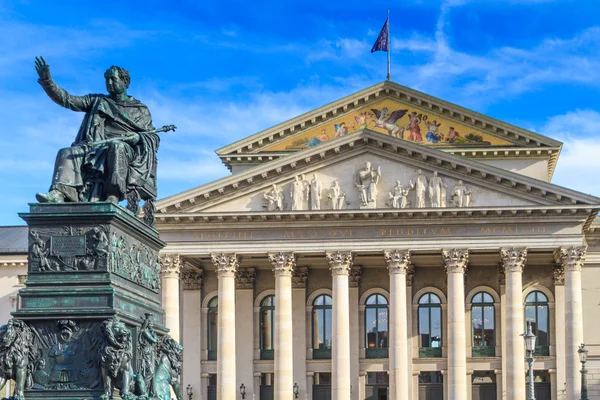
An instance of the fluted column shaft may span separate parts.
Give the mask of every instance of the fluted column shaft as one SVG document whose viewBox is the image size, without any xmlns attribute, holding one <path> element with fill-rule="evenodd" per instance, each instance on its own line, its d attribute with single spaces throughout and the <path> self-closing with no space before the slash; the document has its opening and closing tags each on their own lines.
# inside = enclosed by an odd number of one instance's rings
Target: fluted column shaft
<svg viewBox="0 0 600 400">
<path fill-rule="evenodd" d="M 350 400 L 351 390 L 350 363 L 350 337 L 349 314 L 349 275 L 350 269 L 353 263 L 353 253 L 349 252 L 327 252 L 327 258 L 329 262 L 332 275 L 332 290 L 333 294 L 332 317 L 332 400 Z"/>
<path fill-rule="evenodd" d="M 293 349 L 292 300 L 292 275 L 296 262 L 296 256 L 292 253 L 269 253 L 268 257 L 272 265 L 275 278 L 275 312 L 274 347 L 274 400 L 293 400 L 293 387 L 294 383 L 293 379 Z"/>
<path fill-rule="evenodd" d="M 561 263 L 565 273 L 565 290 L 566 340 L 565 353 L 566 375 L 566 397 L 570 399 L 579 399 L 581 396 L 581 377 L 579 369 L 580 366 L 578 352 L 579 345 L 584 342 L 583 331 L 582 280 L 581 279 L 582 267 L 585 261 L 586 247 L 572 247 L 570 248 L 562 248 L 557 251 L 555 255 L 559 263 Z"/>
<path fill-rule="evenodd" d="M 169 331 L 170 336 L 180 343 L 180 292 L 179 294 L 180 284 L 179 280 L 181 269 L 181 260 L 179 254 L 162 254 L 160 258 L 161 271 L 160 275 L 161 279 L 161 299 L 163 308 L 165 311 L 165 324 Z"/>
<path fill-rule="evenodd" d="M 465 321 L 464 278 L 468 262 L 468 250 L 444 250 L 442 254 L 445 265 L 447 276 L 448 310 L 448 341 L 447 345 L 448 353 L 448 400 L 461 400 L 467 398 L 466 351 Z"/>
<path fill-rule="evenodd" d="M 235 328 L 235 273 L 239 266 L 239 261 L 236 254 L 213 254 L 211 257 L 216 269 L 218 280 L 218 322 L 217 327 L 218 331 L 217 352 L 217 400 L 226 400 L 235 399 L 237 395 L 236 370 L 236 351 Z"/>
<path fill-rule="evenodd" d="M 522 290 L 522 273 L 527 257 L 527 249 L 501 249 L 502 267 L 505 275 L 506 305 L 506 358 L 506 388 L 507 400 L 522 400 L 525 396 L 525 359 L 524 342 L 521 335 L 524 331 L 524 314 Z"/>
<path fill-rule="evenodd" d="M 384 256 L 389 271 L 390 279 L 390 325 L 389 370 L 390 400 L 399 400 L 410 399 L 409 388 L 410 369 L 408 363 L 408 343 L 407 318 L 406 274 L 410 266 L 410 251 L 397 251 L 385 251 Z"/>
</svg>

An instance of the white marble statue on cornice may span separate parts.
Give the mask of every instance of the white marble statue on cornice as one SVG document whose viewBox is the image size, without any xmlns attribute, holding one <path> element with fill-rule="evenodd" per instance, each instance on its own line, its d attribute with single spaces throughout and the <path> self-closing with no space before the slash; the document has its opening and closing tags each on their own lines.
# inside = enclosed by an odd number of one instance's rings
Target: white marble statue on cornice
<svg viewBox="0 0 600 400">
<path fill-rule="evenodd" d="M 292 211 L 298 211 L 304 209 L 303 205 L 304 201 L 305 187 L 304 183 L 299 175 L 296 175 L 291 185 L 290 191 L 290 195 L 291 207 Z"/>
<path fill-rule="evenodd" d="M 381 168 L 379 167 L 375 168 L 371 166 L 371 163 L 367 161 L 364 168 L 358 171 L 355 176 L 355 184 L 359 191 L 359 208 L 376 208 L 376 200 L 377 190 L 376 186 L 381 176 Z"/>
<path fill-rule="evenodd" d="M 429 195 L 431 203 L 431 207 L 434 208 L 446 207 L 447 186 L 441 177 L 439 177 L 437 172 L 433 172 L 433 176 L 429 182 Z"/>
<path fill-rule="evenodd" d="M 410 204 L 407 198 L 408 194 L 410 190 L 410 187 L 405 189 L 402 186 L 401 182 L 397 181 L 395 187 L 389 192 L 387 205 L 393 208 L 399 209 L 403 209 L 407 208 Z"/>
<path fill-rule="evenodd" d="M 427 178 L 423 174 L 421 169 L 418 169 L 414 184 L 411 180 L 409 183 L 410 188 L 415 190 L 416 194 L 416 208 L 425 208 L 426 206 L 425 201 L 425 197 L 428 185 Z"/>
<path fill-rule="evenodd" d="M 310 182 L 306 179 L 306 175 L 305 174 L 301 174 L 301 179 L 303 186 L 303 194 L 302 209 L 307 211 L 310 207 L 309 208 L 310 194 Z"/>
<path fill-rule="evenodd" d="M 459 208 L 468 207 L 471 205 L 471 192 L 464 184 L 462 180 L 459 180 L 457 184 L 453 189 L 451 193 L 452 202 L 454 207 L 461 207 Z"/>
<path fill-rule="evenodd" d="M 321 199 L 322 185 L 316 174 L 313 174 L 313 178 L 310 183 L 310 210 L 321 210 Z"/>
<path fill-rule="evenodd" d="M 331 200 L 333 210 L 339 210 L 343 208 L 345 201 L 345 193 L 341 189 L 337 180 L 335 180 L 329 190 L 328 196 Z"/>
<path fill-rule="evenodd" d="M 263 197 L 267 200 L 266 207 L 268 211 L 282 211 L 284 207 L 283 202 L 284 198 L 283 191 L 275 184 L 273 184 L 271 190 L 265 193 L 263 193 Z"/>
</svg>

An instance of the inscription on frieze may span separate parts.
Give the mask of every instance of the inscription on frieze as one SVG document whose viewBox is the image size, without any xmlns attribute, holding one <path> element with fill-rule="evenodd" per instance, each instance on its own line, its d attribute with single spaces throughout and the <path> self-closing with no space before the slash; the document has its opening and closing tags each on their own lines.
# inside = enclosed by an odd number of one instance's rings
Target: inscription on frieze
<svg viewBox="0 0 600 400">
<path fill-rule="evenodd" d="M 51 236 L 50 241 L 50 255 L 55 256 L 84 256 L 86 253 L 86 241 L 85 236 L 77 235 L 79 236 Z"/>
</svg>

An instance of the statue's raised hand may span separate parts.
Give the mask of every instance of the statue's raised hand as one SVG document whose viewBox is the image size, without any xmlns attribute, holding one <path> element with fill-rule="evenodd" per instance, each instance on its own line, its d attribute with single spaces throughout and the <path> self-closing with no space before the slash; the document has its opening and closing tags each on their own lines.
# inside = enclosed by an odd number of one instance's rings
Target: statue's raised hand
<svg viewBox="0 0 600 400">
<path fill-rule="evenodd" d="M 36 70 L 40 79 L 43 80 L 47 80 L 51 79 L 50 71 L 50 67 L 49 66 L 46 62 L 43 57 L 36 57 L 35 64 Z"/>
</svg>

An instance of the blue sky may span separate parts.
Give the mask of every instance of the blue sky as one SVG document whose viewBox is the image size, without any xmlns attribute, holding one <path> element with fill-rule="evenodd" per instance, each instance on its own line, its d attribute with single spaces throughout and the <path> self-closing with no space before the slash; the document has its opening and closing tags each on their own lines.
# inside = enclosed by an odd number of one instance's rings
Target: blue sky
<svg viewBox="0 0 600 400">
<path fill-rule="evenodd" d="M 53 79 L 72 94 L 104 93 L 103 71 L 112 64 L 127 68 L 133 76 L 129 93 L 149 106 L 156 126 L 175 123 L 179 131 L 163 135 L 159 156 L 159 197 L 165 197 L 228 175 L 213 150 L 385 79 L 385 54 L 369 52 L 390 7 L 391 12 L 392 80 L 413 88 L 565 142 L 553 183 L 600 196 L 600 156 L 600 61 L 600 4 L 594 0 L 500 0 L 304 1 L 300 2 L 272 1 L 129 1 L 125 2 L 25 1 L 0 0 L 0 180 L 3 194 L 0 203 L 0 225 L 23 224 L 15 213 L 26 211 L 36 192 L 47 190 L 57 149 L 71 144 L 83 116 L 52 104 L 37 83 L 33 57 L 43 55 L 50 65 Z"/>
</svg>

